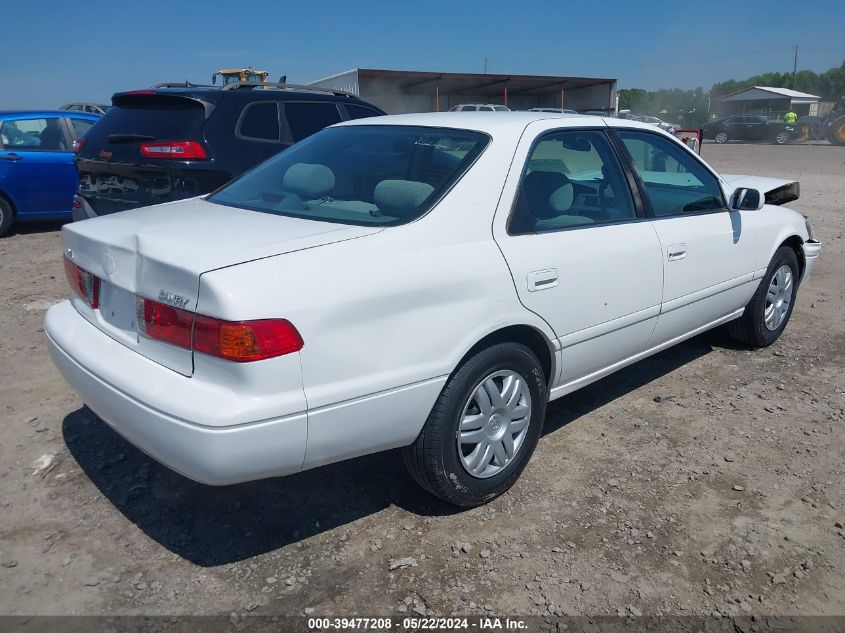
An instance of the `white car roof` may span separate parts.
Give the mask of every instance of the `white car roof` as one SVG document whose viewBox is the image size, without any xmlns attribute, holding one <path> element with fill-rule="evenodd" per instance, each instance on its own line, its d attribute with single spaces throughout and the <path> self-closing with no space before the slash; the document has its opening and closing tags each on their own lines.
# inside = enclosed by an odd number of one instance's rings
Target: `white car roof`
<svg viewBox="0 0 845 633">
<path fill-rule="evenodd" d="M 616 127 L 641 128 L 653 132 L 657 129 L 649 124 L 617 118 L 575 114 L 540 112 L 482 112 L 464 111 L 460 112 L 419 113 L 379 116 L 342 122 L 337 126 L 362 125 L 391 125 L 437 127 L 472 130 L 486 133 L 492 136 L 515 128 L 523 129 L 533 122 L 554 119 L 559 127 L 609 126 Z"/>
</svg>

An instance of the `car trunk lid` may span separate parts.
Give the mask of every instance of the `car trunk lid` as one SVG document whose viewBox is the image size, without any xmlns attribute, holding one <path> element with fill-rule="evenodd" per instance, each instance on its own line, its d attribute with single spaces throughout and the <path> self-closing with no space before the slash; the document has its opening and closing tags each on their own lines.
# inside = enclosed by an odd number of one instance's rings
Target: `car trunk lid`
<svg viewBox="0 0 845 633">
<path fill-rule="evenodd" d="M 360 227 L 265 214 L 215 204 L 195 198 L 67 225 L 63 229 L 64 254 L 77 265 L 100 279 L 99 307 L 95 311 L 77 300 L 74 304 L 90 322 L 110 336 L 141 354 L 184 375 L 193 374 L 192 351 L 138 335 L 135 299 L 139 296 L 194 312 L 197 304 L 200 277 L 204 272 L 254 260 L 370 235 L 384 230 L 377 227 Z M 259 314 L 253 318 L 265 318 L 277 316 Z"/>
</svg>

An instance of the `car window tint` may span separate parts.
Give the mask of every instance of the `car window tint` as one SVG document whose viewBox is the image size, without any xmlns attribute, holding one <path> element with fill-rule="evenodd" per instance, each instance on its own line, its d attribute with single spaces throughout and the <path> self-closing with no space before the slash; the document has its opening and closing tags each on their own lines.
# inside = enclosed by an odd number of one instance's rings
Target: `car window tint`
<svg viewBox="0 0 845 633">
<path fill-rule="evenodd" d="M 598 131 L 562 131 L 547 135 L 534 146 L 526 163 L 509 224 L 509 233 L 516 234 L 542 232 L 577 226 L 634 219 L 636 215 L 630 191 L 618 160 L 605 133 Z"/>
<path fill-rule="evenodd" d="M 335 104 L 330 102 L 323 103 L 319 102 L 287 102 L 284 106 L 286 116 L 293 140 L 297 142 L 329 126 L 341 121 L 341 116 Z"/>
<path fill-rule="evenodd" d="M 621 129 L 619 133 L 634 162 L 645 187 L 653 211 L 656 216 L 671 216 L 685 213 L 720 210 L 725 208 L 722 191 L 716 178 L 692 155 L 670 139 L 654 134 Z"/>
<path fill-rule="evenodd" d="M 94 122 L 86 119 L 71 118 L 71 122 L 77 137 L 82 137 L 93 126 Z"/>
<path fill-rule="evenodd" d="M 8 121 L 4 122 L 0 131 L 4 148 L 11 149 L 53 151 L 64 151 L 68 149 L 64 134 L 58 118 L 47 119 L 41 118 Z"/>
<path fill-rule="evenodd" d="M 351 119 L 356 119 L 367 118 L 375 116 L 380 116 L 382 114 L 370 108 L 358 105 L 347 104 L 345 107 Z"/>
<path fill-rule="evenodd" d="M 270 141 L 279 141 L 280 131 L 277 102 L 256 102 L 246 106 L 240 120 L 238 132 L 241 136 Z"/>
</svg>

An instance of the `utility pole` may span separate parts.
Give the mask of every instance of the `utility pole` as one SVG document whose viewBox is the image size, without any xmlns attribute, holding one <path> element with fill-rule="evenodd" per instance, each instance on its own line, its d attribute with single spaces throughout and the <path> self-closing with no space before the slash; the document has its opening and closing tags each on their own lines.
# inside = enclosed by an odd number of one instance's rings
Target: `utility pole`
<svg viewBox="0 0 845 633">
<path fill-rule="evenodd" d="M 486 56 L 484 59 L 484 74 L 487 74 L 488 68 L 488 61 Z"/>
<path fill-rule="evenodd" d="M 794 90 L 796 89 L 797 73 L 798 48 L 797 43 L 794 47 L 794 57 L 793 72 L 793 76 L 792 89 Z"/>
</svg>

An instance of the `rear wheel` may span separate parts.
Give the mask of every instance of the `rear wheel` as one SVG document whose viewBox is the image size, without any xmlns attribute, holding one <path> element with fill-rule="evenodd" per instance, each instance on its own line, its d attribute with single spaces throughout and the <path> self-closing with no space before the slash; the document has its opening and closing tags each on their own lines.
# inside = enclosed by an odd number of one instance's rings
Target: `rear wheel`
<svg viewBox="0 0 845 633">
<path fill-rule="evenodd" d="M 775 143 L 780 145 L 787 144 L 790 139 L 788 132 L 784 131 L 779 131 L 775 137 Z"/>
<path fill-rule="evenodd" d="M 11 206 L 4 198 L 0 197 L 0 237 L 6 235 L 11 227 L 14 218 Z"/>
<path fill-rule="evenodd" d="M 725 131 L 721 131 L 716 134 L 714 138 L 715 142 L 719 144 L 723 144 L 727 142 L 728 140 L 728 136 L 726 132 Z"/>
<path fill-rule="evenodd" d="M 530 459 L 541 433 L 547 398 L 546 376 L 537 357 L 531 349 L 519 343 L 501 343 L 480 351 L 464 363 L 447 382 L 416 442 L 402 451 L 405 463 L 413 479 L 431 493 L 454 505 L 470 507 L 485 503 L 505 492 L 515 483 Z"/>
<path fill-rule="evenodd" d="M 785 328 L 793 309 L 799 281 L 799 271 L 797 258 L 794 250 L 787 246 L 781 246 L 775 253 L 758 288 L 745 309 L 743 316 L 729 324 L 728 332 L 733 339 L 748 346 L 760 348 L 770 345 L 777 340 Z"/>
</svg>

